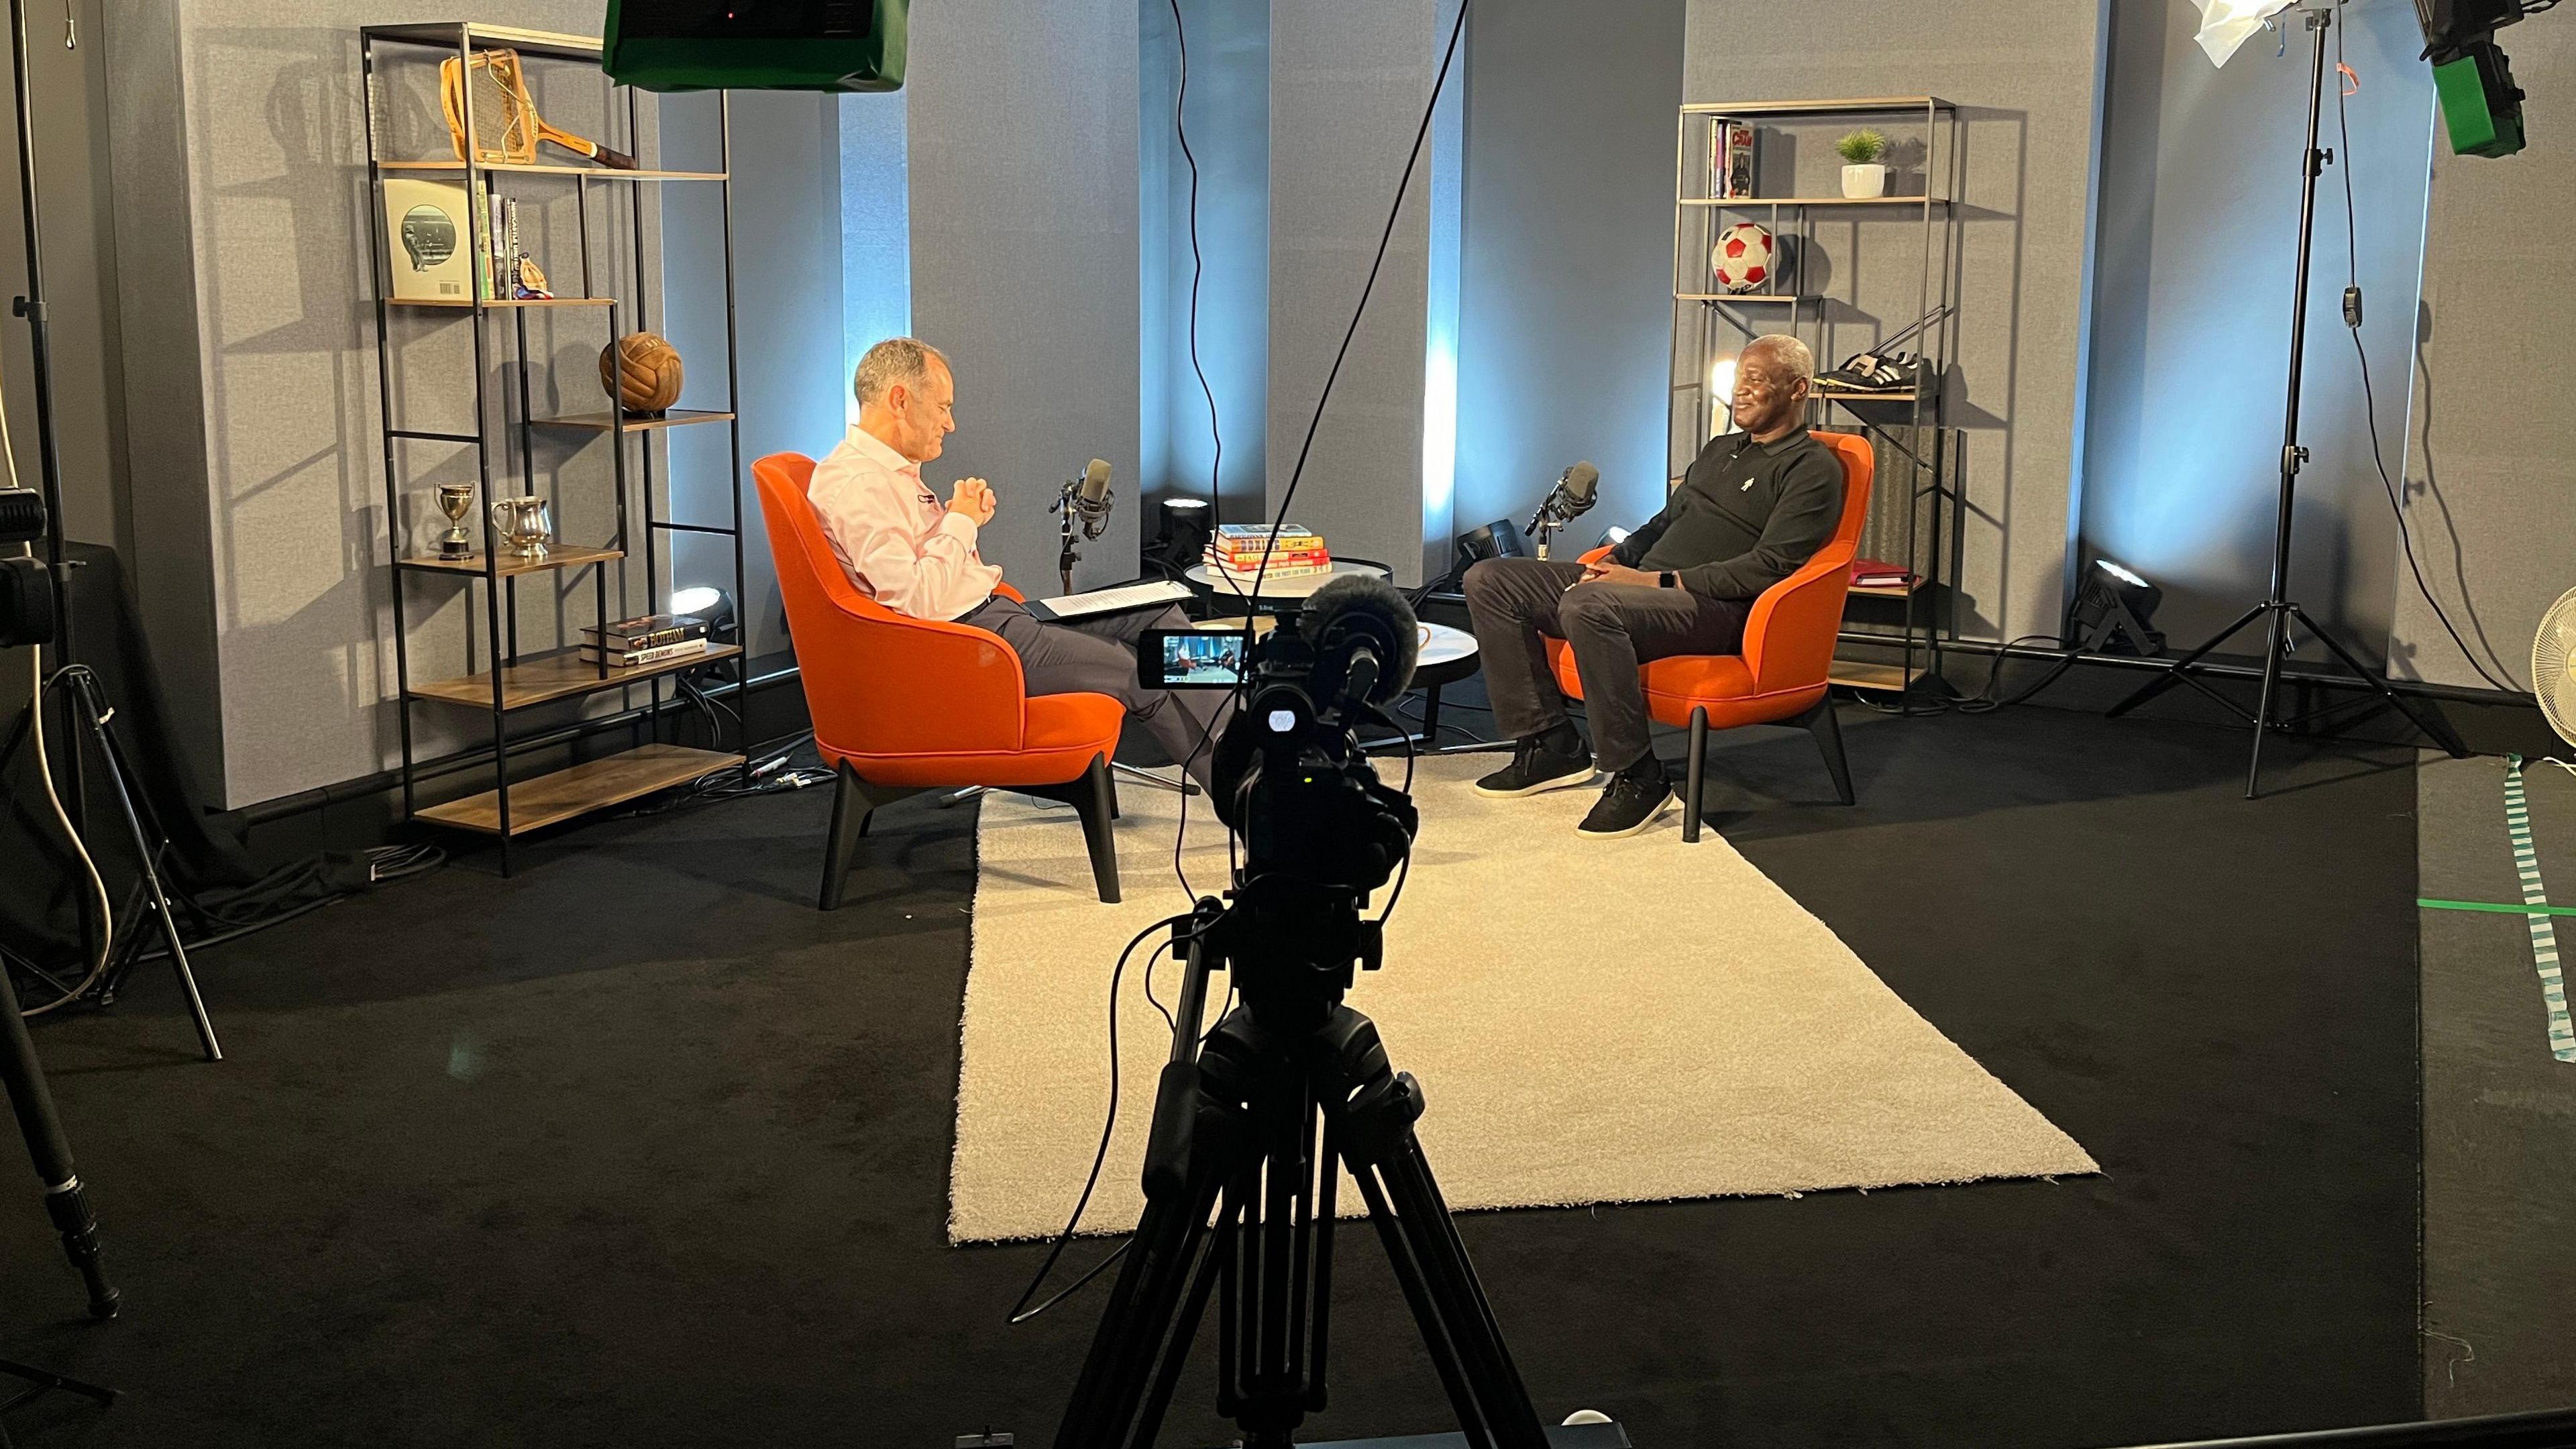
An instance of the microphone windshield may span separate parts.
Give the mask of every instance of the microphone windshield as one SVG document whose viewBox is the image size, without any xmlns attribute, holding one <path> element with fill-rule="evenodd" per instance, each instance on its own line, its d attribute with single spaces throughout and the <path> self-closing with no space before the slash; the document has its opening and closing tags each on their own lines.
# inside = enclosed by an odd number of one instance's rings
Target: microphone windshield
<svg viewBox="0 0 2576 1449">
<path fill-rule="evenodd" d="M 1339 696 L 1354 650 L 1367 647 L 1381 664 L 1378 678 L 1368 694 L 1370 704 L 1385 704 L 1399 697 L 1410 684 L 1421 640 L 1413 609 L 1390 582 L 1370 574 L 1351 574 L 1334 579 L 1311 597 L 1298 617 L 1298 626 L 1318 651 L 1315 681 L 1319 700 L 1327 702 Z"/>
<path fill-rule="evenodd" d="M 1087 465 L 1080 491 L 1082 502 L 1088 506 L 1098 506 L 1107 496 L 1111 485 L 1112 467 L 1106 460 L 1095 458 Z"/>
<path fill-rule="evenodd" d="M 1566 471 L 1561 481 L 1561 486 L 1577 514 L 1589 507 L 1594 500 L 1599 478 L 1599 469 L 1589 461 L 1579 461 Z"/>
</svg>

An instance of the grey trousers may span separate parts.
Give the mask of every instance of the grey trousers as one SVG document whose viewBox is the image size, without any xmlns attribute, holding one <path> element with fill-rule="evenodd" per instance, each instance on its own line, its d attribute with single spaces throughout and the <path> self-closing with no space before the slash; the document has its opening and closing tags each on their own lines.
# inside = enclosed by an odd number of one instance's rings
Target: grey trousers
<svg viewBox="0 0 2576 1449">
<path fill-rule="evenodd" d="M 1145 726 L 1175 763 L 1204 788 L 1211 788 L 1210 772 L 1216 743 L 1231 712 L 1232 692 L 1220 690 L 1156 690 L 1140 686 L 1135 646 L 1138 636 L 1147 629 L 1189 629 L 1192 623 L 1180 609 L 1134 610 L 1067 623 L 1040 622 L 1019 603 L 997 595 L 955 621 L 998 633 L 1020 658 L 1029 696 L 1093 691 L 1115 697 L 1125 705 L 1130 719 Z"/>
<path fill-rule="evenodd" d="M 1567 720 L 1566 702 L 1548 665 L 1543 639 L 1560 638 L 1571 644 L 1586 704 L 1596 764 L 1605 770 L 1623 770 L 1651 752 L 1648 714 L 1637 668 L 1645 661 L 1676 655 L 1733 654 L 1740 649 L 1751 601 L 1711 599 L 1680 589 L 1595 583 L 1568 590 L 1584 569 L 1572 561 L 1503 558 L 1480 561 L 1469 569 L 1462 584 L 1499 733 L 1520 740 L 1552 729 Z"/>
</svg>

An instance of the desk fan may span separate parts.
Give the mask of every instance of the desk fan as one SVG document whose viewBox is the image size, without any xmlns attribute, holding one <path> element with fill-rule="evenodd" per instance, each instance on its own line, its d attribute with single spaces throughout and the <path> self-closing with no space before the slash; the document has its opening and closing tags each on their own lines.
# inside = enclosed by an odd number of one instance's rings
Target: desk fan
<svg viewBox="0 0 2576 1449">
<path fill-rule="evenodd" d="M 2563 739 L 2576 744 L 2576 589 L 2570 589 L 2548 608 L 2536 629 L 2532 650 L 2532 680 L 2535 697 L 2550 726 Z"/>
</svg>

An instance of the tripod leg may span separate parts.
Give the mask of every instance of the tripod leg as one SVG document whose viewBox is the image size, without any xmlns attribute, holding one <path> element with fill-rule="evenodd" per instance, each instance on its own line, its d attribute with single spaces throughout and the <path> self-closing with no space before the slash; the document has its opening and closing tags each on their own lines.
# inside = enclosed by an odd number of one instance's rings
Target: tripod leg
<svg viewBox="0 0 2576 1449">
<path fill-rule="evenodd" d="M 0 1084 L 14 1109 L 34 1167 L 45 1190 L 47 1211 L 61 1239 L 67 1256 L 84 1281 L 93 1318 L 115 1317 L 121 1294 L 105 1280 L 97 1229 L 30 1036 L 5 970 L 0 970 Z"/>
<path fill-rule="evenodd" d="M 2421 713 L 2381 675 L 2366 668 L 2331 634 L 2321 628 L 2296 603 L 2290 606 L 2292 614 L 2353 673 L 2412 721 L 2422 732 L 2435 741 L 2453 758 L 2466 758 L 2470 752 L 2460 738 L 2438 714 Z"/>
<path fill-rule="evenodd" d="M 2272 701 L 2277 689 L 2283 655 L 2287 641 L 2288 609 L 2284 607 L 2272 611 L 2267 632 L 2267 645 L 2253 725 L 2245 798 L 2252 799 L 2258 796 L 2261 755 L 2266 736 L 2272 726 Z"/>
<path fill-rule="evenodd" d="M 2181 681 L 2186 671 L 2268 611 L 2269 604 L 2258 604 L 2248 610 L 2233 623 L 2177 661 L 2171 669 L 2159 675 L 2106 711 L 2106 717 L 2117 718 L 2160 695 Z"/>
<path fill-rule="evenodd" d="M 139 873 L 207 1061 L 221 1062 L 222 1052 L 188 960 L 172 909 L 154 862 L 157 853 L 137 811 L 136 800 L 88 676 L 83 675 L 77 689 L 81 707 L 107 767 L 106 773 L 136 852 Z"/>
</svg>

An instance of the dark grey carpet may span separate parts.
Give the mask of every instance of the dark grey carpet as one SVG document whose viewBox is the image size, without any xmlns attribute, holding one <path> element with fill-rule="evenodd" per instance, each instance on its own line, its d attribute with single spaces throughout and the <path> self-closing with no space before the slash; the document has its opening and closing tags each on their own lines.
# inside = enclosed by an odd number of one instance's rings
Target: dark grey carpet
<svg viewBox="0 0 2576 1449">
<path fill-rule="evenodd" d="M 840 914 L 810 908 L 826 801 L 809 795 L 598 824 L 535 850 L 510 882 L 475 859 L 208 955 L 201 968 L 233 1061 L 199 1066 L 165 980 L 147 977 L 117 1009 L 40 1031 L 131 1308 L 115 1325 L 87 1326 L 28 1184 L 0 1198 L 0 1350 L 115 1383 L 130 1396 L 106 1416 L 64 1405 L 12 1419 L 31 1445 L 943 1445 L 987 1423 L 1045 1443 L 1098 1298 L 1013 1330 L 999 1321 L 1038 1250 L 947 1248 L 942 1233 L 973 815 L 892 809 Z M 2281 754 L 2281 794 L 2239 802 L 2240 734 L 2024 709 L 1985 719 L 1888 720 L 1847 712 L 1862 807 L 1838 809 L 1804 736 L 1758 730 L 1727 742 L 1711 814 L 1760 866 L 1846 937 L 1900 994 L 2105 1163 L 2101 1179 L 1474 1217 L 1463 1226 L 1540 1404 L 1615 1412 L 1645 1445 L 2108 1444 L 2410 1417 L 2417 1409 L 2412 757 Z M 1337 1318 L 1334 1405 L 1315 1438 L 1441 1428 L 1445 1409 L 1371 1243 L 1352 1238 Z M 1204 1373 L 1193 1372 L 1169 1443 L 1217 1442 Z M 1155 862 L 1131 860 L 1130 890 L 1161 889 Z"/>
</svg>

